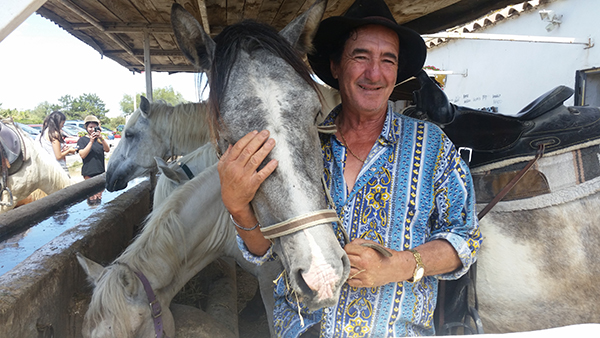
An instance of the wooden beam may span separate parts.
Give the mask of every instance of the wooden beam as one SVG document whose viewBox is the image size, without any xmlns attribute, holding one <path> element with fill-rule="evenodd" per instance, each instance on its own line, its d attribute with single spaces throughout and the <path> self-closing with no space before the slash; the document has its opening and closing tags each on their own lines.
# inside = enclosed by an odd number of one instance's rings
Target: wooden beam
<svg viewBox="0 0 600 338">
<path fill-rule="evenodd" d="M 172 72 L 170 73 L 178 72 L 182 72 L 199 73 L 200 71 L 193 66 L 189 65 L 168 65 L 154 64 L 150 67 L 152 67 L 152 71 L 157 72 Z M 142 70 L 134 66 L 130 67 L 128 67 L 131 71 L 138 72 Z"/>
<path fill-rule="evenodd" d="M 150 49 L 150 54 L 153 56 L 175 56 L 184 57 L 184 54 L 179 49 L 175 50 Z M 112 56 L 116 56 L 129 53 L 124 50 L 106 50 L 103 54 L 109 57 Z M 139 56 L 144 56 L 144 50 L 138 49 L 132 49 L 134 55 Z"/>
<path fill-rule="evenodd" d="M 2 0 L 2 8 L 0 11 L 0 42 L 10 34 L 15 29 L 46 2 L 46 0 Z"/>
<path fill-rule="evenodd" d="M 125 50 L 139 62 L 140 62 L 143 66 L 144 62 L 134 55 L 129 46 L 118 37 L 111 33 L 107 33 L 102 25 L 93 17 L 75 4 L 67 0 L 57 0 L 62 4 L 76 14 L 99 30 L 103 32 L 112 40 L 118 45 Z"/>
<path fill-rule="evenodd" d="M 145 31 L 147 31 L 154 34 L 158 33 L 171 34 L 173 33 L 171 24 L 164 24 L 132 23 L 98 22 L 103 27 L 103 31 L 107 33 L 142 33 Z M 87 23 L 77 23 L 71 25 L 74 30 L 87 30 L 97 28 L 91 24 Z"/>
<path fill-rule="evenodd" d="M 212 33 L 210 31 L 210 26 L 209 24 L 207 11 L 206 4 L 205 0 L 198 0 L 198 4 L 202 21 L 203 27 L 206 33 L 208 34 Z"/>
</svg>

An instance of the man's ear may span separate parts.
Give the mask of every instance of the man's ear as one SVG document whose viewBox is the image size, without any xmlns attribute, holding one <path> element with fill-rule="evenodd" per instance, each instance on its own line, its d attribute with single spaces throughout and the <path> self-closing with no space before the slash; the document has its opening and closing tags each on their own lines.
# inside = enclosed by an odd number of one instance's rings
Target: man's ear
<svg viewBox="0 0 600 338">
<path fill-rule="evenodd" d="M 334 79 L 338 79 L 338 68 L 339 68 L 337 64 L 332 60 L 330 60 L 330 68 L 332 75 Z"/>
</svg>

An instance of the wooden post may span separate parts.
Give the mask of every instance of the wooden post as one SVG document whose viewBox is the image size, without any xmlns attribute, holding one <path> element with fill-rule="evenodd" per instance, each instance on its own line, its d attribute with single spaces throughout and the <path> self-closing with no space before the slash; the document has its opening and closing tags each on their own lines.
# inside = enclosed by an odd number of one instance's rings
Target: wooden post
<svg viewBox="0 0 600 338">
<path fill-rule="evenodd" d="M 149 101 L 153 103 L 152 87 L 151 62 L 150 53 L 150 49 L 149 32 L 146 30 L 144 30 L 144 64 L 146 84 L 146 95 Z"/>
</svg>

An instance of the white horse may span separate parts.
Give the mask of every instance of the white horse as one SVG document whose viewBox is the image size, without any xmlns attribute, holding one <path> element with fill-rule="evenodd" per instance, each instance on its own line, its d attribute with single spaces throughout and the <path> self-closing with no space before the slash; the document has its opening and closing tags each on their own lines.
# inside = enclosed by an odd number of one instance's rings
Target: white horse
<svg viewBox="0 0 600 338">
<path fill-rule="evenodd" d="M 536 330 L 581 323 L 600 323 L 600 224 L 600 160 L 600 139 L 570 150 L 546 155 L 539 160 L 535 172 L 544 176 L 548 183 L 550 192 L 527 198 L 498 203 L 480 222 L 481 230 L 485 238 L 479 254 L 477 276 L 477 291 L 480 313 L 485 332 L 512 332 Z M 494 169 L 477 168 L 472 171 L 474 177 L 481 175 L 492 175 L 503 168 Z"/>
<path fill-rule="evenodd" d="M 235 252 L 226 252 L 232 246 L 228 244 L 235 233 L 221 200 L 213 197 L 220 195 L 220 186 L 215 165 L 200 173 L 192 180 L 175 191 L 159 206 L 151 213 L 142 231 L 130 246 L 112 264 L 105 268 L 82 256 L 77 257 L 95 287 L 90 304 L 84 320 L 83 337 L 155 337 L 155 331 L 147 294 L 140 280 L 134 272 L 141 272 L 146 276 L 162 309 L 162 324 L 167 335 L 173 338 L 175 331 L 173 317 L 168 307 L 172 299 L 185 284 L 190 279 L 208 264 L 224 254 L 232 256 L 239 255 Z"/>
<path fill-rule="evenodd" d="M 71 181 L 68 175 L 56 160 L 38 144 L 28 136 L 24 135 L 21 130 L 9 121 L 3 121 L 5 126 L 18 133 L 22 142 L 25 157 L 21 168 L 16 172 L 8 176 L 7 185 L 12 193 L 12 203 L 10 203 L 8 193 L 4 192 L 1 197 L 2 204 L 0 207 L 0 213 L 13 209 L 18 202 L 27 198 L 33 192 L 38 189 L 49 195 L 70 185 Z"/>
<path fill-rule="evenodd" d="M 129 181 L 146 174 L 156 166 L 154 157 L 165 158 L 189 153 L 208 142 L 210 137 L 210 133 L 206 119 L 206 102 L 181 104 L 174 106 L 161 102 L 150 103 L 146 98 L 142 97 L 140 107 L 134 112 L 124 128 L 120 142 L 108 162 L 106 176 L 106 190 L 113 191 L 124 189 Z"/>
</svg>

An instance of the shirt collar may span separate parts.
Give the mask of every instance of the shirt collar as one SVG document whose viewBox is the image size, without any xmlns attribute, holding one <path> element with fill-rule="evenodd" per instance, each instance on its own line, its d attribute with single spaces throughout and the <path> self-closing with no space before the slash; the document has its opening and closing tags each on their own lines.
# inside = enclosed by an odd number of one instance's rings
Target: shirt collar
<svg viewBox="0 0 600 338">
<path fill-rule="evenodd" d="M 400 119 L 393 111 L 391 102 L 388 101 L 388 106 L 386 114 L 386 118 L 380 135 L 378 141 L 384 145 L 387 144 L 393 144 L 397 142 L 397 131 L 399 127 L 400 123 Z M 320 125 L 321 126 L 330 126 L 335 125 L 335 120 L 340 113 L 342 105 L 340 104 L 334 108 Z"/>
</svg>

